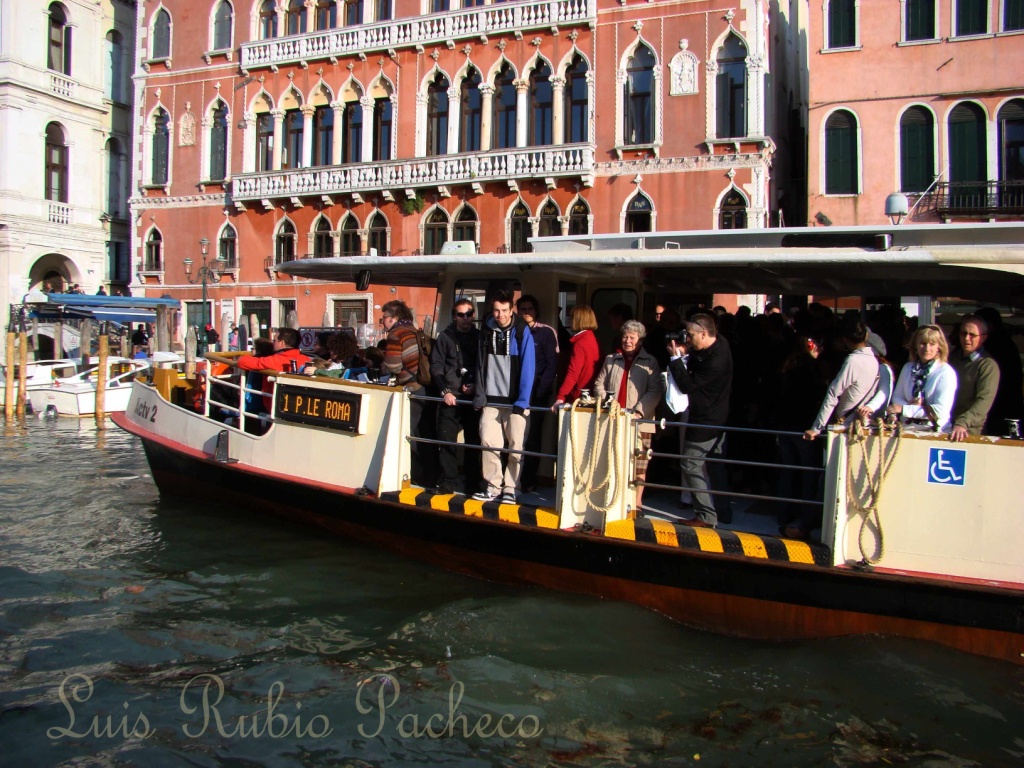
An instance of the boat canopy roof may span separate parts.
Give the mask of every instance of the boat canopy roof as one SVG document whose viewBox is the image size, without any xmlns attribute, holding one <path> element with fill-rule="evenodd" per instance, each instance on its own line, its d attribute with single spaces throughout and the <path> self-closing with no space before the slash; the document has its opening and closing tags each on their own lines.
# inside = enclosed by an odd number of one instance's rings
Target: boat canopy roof
<svg viewBox="0 0 1024 768">
<path fill-rule="evenodd" d="M 639 276 L 666 287 L 686 284 L 704 292 L 857 295 L 966 295 L 1018 304 L 1024 291 L 1024 224 L 1015 222 L 962 225 L 918 225 L 665 232 L 531 238 L 533 253 L 426 256 L 362 256 L 296 260 L 277 268 L 286 274 L 315 279 L 358 282 L 361 271 L 364 279 L 398 285 L 437 285 L 448 272 L 488 277 L 531 271 L 606 278 Z"/>
</svg>

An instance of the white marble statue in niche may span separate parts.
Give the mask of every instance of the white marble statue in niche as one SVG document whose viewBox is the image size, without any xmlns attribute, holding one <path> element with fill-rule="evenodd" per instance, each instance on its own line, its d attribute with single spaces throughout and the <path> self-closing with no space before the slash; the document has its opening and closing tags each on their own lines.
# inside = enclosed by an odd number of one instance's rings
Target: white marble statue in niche
<svg viewBox="0 0 1024 768">
<path fill-rule="evenodd" d="M 684 38 L 680 43 L 680 52 L 675 55 L 670 63 L 671 80 L 670 95 L 686 95 L 698 93 L 698 83 L 697 72 L 698 60 L 696 56 L 687 50 L 688 41 Z"/>
</svg>

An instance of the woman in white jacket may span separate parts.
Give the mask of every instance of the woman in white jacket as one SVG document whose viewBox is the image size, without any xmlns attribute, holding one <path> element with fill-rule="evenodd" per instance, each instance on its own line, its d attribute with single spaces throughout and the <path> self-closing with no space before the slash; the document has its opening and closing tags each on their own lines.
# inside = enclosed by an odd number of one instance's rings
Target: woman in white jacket
<svg viewBox="0 0 1024 768">
<path fill-rule="evenodd" d="M 957 377 L 955 371 L 948 363 L 948 346 L 945 336 L 939 326 L 927 325 L 917 329 L 912 338 L 910 348 L 910 360 L 901 371 L 887 412 L 897 414 L 905 425 L 928 431 L 950 432 L 952 428 L 951 416 L 957 388 Z"/>
</svg>

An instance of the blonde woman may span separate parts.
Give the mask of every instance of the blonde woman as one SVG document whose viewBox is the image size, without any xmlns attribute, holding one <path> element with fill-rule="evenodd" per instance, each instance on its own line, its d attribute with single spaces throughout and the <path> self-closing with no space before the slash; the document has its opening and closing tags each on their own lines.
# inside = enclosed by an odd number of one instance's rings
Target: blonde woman
<svg viewBox="0 0 1024 768">
<path fill-rule="evenodd" d="M 949 433 L 952 429 L 951 415 L 957 390 L 957 374 L 948 363 L 949 348 L 944 334 L 938 326 L 926 325 L 917 329 L 912 338 L 910 346 L 910 360 L 901 370 L 888 412 L 899 416 L 901 421 L 907 426 Z"/>
</svg>

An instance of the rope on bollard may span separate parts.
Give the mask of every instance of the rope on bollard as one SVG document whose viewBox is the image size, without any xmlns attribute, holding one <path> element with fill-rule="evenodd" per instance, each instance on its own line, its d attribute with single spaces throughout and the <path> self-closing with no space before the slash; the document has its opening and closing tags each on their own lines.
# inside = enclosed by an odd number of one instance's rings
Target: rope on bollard
<svg viewBox="0 0 1024 768">
<path fill-rule="evenodd" d="M 878 563 L 884 556 L 884 534 L 879 510 L 884 484 L 901 446 L 903 427 L 899 423 L 890 430 L 880 418 L 876 423 L 878 448 L 872 476 L 872 451 L 868 444 L 872 433 L 858 419 L 853 421 L 847 432 L 847 456 L 846 489 L 848 502 L 862 518 L 858 535 L 858 546 L 864 563 L 871 565 Z M 867 493 L 857 493 L 853 481 L 853 462 L 855 446 L 859 446 L 863 465 Z M 873 523 L 877 533 L 877 556 L 870 556 L 866 553 L 864 541 L 865 533 L 869 523 Z M 886 439 L 887 431 L 891 437 Z"/>
</svg>

